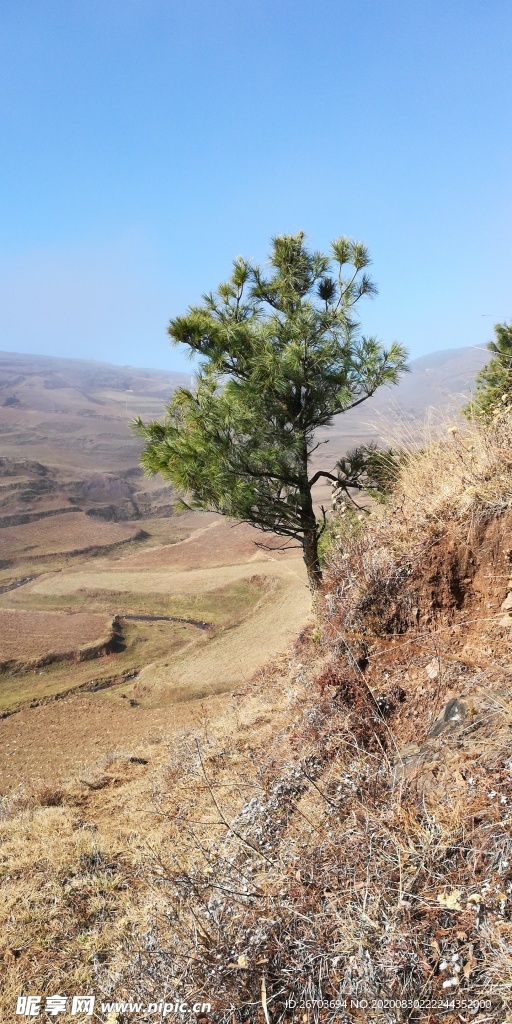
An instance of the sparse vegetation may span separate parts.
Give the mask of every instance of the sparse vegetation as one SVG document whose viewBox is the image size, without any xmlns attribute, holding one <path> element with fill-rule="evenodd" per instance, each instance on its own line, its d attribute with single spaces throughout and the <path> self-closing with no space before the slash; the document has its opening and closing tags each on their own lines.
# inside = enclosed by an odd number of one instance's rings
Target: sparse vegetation
<svg viewBox="0 0 512 1024">
<path fill-rule="evenodd" d="M 152 578 L 146 583 L 141 572 L 133 573 L 124 590 L 114 590 L 116 579 L 113 571 L 108 579 L 107 574 L 102 574 L 103 588 L 80 586 L 81 580 L 70 576 L 67 586 L 53 592 L 40 585 L 40 590 L 28 589 L 21 594 L 16 592 L 8 595 L 9 604 L 12 609 L 18 605 L 23 609 L 63 611 L 88 608 L 95 612 L 113 610 L 120 616 L 132 615 L 180 618 L 204 622 L 212 626 L 228 627 L 236 624 L 253 608 L 255 604 L 272 586 L 272 580 L 255 574 L 247 579 L 237 580 L 204 593 L 183 594 L 168 592 L 155 592 L 151 590 Z M 100 574 L 95 574 L 97 583 Z"/>
<path fill-rule="evenodd" d="M 508 1021 L 512 967 L 512 872 L 509 806 L 512 796 L 510 654 L 512 567 L 508 541 L 512 503 L 512 472 L 502 458 L 510 417 L 488 431 L 473 427 L 410 455 L 399 476 L 392 505 L 375 511 L 368 523 L 340 534 L 318 603 L 324 665 L 319 672 L 317 644 L 304 637 L 292 666 L 302 694 L 295 706 L 296 718 L 266 752 L 229 793 L 232 771 L 216 750 L 209 757 L 190 751 L 188 776 L 172 777 L 167 812 L 181 838 L 179 866 L 170 851 L 154 860 L 151 876 L 161 887 L 161 904 L 147 941 L 154 954 L 137 977 L 126 967 L 125 983 L 152 986 L 171 969 L 178 978 L 175 989 L 219 992 L 217 1020 L 229 1021 L 235 1005 L 242 1016 L 262 1011 L 262 997 L 273 1020 L 295 1020 L 317 999 L 318 1020 L 338 1020 L 345 1000 L 348 1018 L 378 1020 L 418 1021 L 438 1019 L 422 1008 L 430 1001 L 450 1021 L 450 994 L 477 1020 Z M 190 804 L 190 786 L 201 789 L 213 817 L 211 834 L 193 825 L 206 814 Z"/>
<path fill-rule="evenodd" d="M 294 651 L 270 665 L 218 715 L 198 715 L 186 734 L 112 756 L 93 772 L 66 781 L 46 779 L 44 791 L 19 792 L 4 802 L 2 884 L 7 924 L 2 942 L 9 1021 L 15 996 L 30 985 L 42 994 L 88 986 L 104 998 L 149 1001 L 164 988 L 169 999 L 212 999 L 212 1021 L 356 1021 L 509 1021 L 511 1012 L 512 948 L 512 767 L 510 661 L 512 622 L 512 467 L 509 455 L 509 412 L 487 428 L 471 424 L 408 455 L 398 473 L 393 496 L 364 520 L 340 520 L 316 606 L 316 622 L 301 633 Z"/>
<path fill-rule="evenodd" d="M 473 398 L 464 411 L 469 418 L 475 417 L 488 421 L 503 411 L 504 407 L 509 407 L 512 401 L 512 324 L 495 324 L 495 341 L 491 341 L 487 347 L 492 354 L 492 358 L 477 375 Z"/>
</svg>

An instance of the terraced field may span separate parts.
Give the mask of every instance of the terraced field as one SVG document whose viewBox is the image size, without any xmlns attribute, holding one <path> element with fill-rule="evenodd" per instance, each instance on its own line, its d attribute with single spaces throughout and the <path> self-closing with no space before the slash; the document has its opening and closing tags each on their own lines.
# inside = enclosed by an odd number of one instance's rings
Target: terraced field
<svg viewBox="0 0 512 1024">
<path fill-rule="evenodd" d="M 16 558 L 44 559 L 50 556 L 77 553 L 94 549 L 109 548 L 137 538 L 141 533 L 139 523 L 110 523 L 90 518 L 79 512 L 67 512 L 49 515 L 36 521 L 3 527 L 0 537 L 2 549 L 11 559 Z"/>
<path fill-rule="evenodd" d="M 37 612 L 25 610 L 3 609 L 0 613 L 0 667 L 7 662 L 15 662 L 19 664 L 34 662 L 44 658 L 57 658 L 66 655 L 75 657 L 77 661 L 89 651 L 99 645 L 106 644 L 112 639 L 113 629 L 112 621 L 103 615 L 86 612 L 69 613 L 65 612 Z"/>
<path fill-rule="evenodd" d="M 0 595 L 0 631 L 4 623 L 13 623 L 6 649 L 13 658 L 24 654 L 25 665 L 6 666 L 0 676 L 0 731 L 4 742 L 0 750 L 0 793 L 27 781 L 27 776 L 72 765 L 79 731 L 81 759 L 93 756 L 125 737 L 142 739 L 153 729 L 174 732 L 178 709 L 188 706 L 197 718 L 197 707 L 205 701 L 205 707 L 243 684 L 274 655 L 288 646 L 309 616 L 310 598 L 300 555 L 266 551 L 259 546 L 262 535 L 248 527 L 235 527 L 216 515 L 188 513 L 173 518 L 142 521 L 146 538 L 132 545 L 122 544 L 106 554 L 72 556 L 63 550 L 49 570 L 47 563 L 14 589 Z M 116 647 L 92 660 L 80 661 L 65 658 L 73 622 L 81 626 L 84 640 L 117 617 Z M 47 646 L 63 656 L 34 668 L 33 660 Z M 41 742 L 41 729 L 50 723 L 57 738 L 51 751 Z M 92 525 L 130 531 L 135 524 L 98 524 L 91 520 Z M 74 724 L 72 730 L 65 724 L 71 706 Z"/>
<path fill-rule="evenodd" d="M 178 722 L 202 714 L 253 675 L 271 657 L 288 646 L 309 615 L 310 598 L 299 553 L 268 552 L 259 545 L 269 538 L 246 526 L 233 526 L 214 514 L 173 514 L 174 495 L 161 479 L 147 480 L 139 465 L 140 440 L 130 431 L 129 421 L 138 413 L 146 419 L 159 417 L 174 387 L 190 383 L 187 375 L 0 353 L 0 440 L 0 640 L 3 636 L 0 678 L 0 793 L 24 785 L 29 777 L 69 771 L 78 759 L 94 758 L 111 745 L 142 739 L 153 729 L 172 736 Z M 111 646 L 97 645 L 116 619 L 116 640 Z M 80 650 L 90 647 L 96 657 L 79 661 Z"/>
</svg>

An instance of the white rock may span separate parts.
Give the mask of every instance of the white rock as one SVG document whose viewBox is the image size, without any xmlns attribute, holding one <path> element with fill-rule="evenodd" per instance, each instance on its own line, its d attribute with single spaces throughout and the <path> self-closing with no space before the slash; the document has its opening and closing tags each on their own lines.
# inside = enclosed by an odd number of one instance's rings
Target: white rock
<svg viewBox="0 0 512 1024">
<path fill-rule="evenodd" d="M 439 675 L 439 663 L 436 658 L 434 659 L 427 665 L 426 670 L 428 678 L 432 680 L 436 679 Z M 511 624 L 512 626 L 512 619 Z"/>
</svg>

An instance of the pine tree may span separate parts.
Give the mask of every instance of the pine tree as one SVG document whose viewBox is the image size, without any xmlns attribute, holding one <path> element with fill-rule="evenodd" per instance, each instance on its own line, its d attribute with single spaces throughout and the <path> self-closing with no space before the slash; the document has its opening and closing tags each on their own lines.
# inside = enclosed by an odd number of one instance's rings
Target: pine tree
<svg viewBox="0 0 512 1024">
<path fill-rule="evenodd" d="M 171 320 L 168 331 L 174 343 L 182 343 L 202 359 L 193 390 L 181 388 L 174 393 L 163 422 L 136 422 L 136 428 L 146 443 L 140 460 L 147 472 L 163 474 L 187 499 L 188 507 L 213 510 L 286 538 L 283 546 L 297 542 L 301 546 L 310 582 L 316 588 L 322 578 L 317 543 L 325 525 L 325 510 L 317 517 L 311 489 L 323 477 L 344 490 L 365 485 L 361 448 L 353 460 L 344 458 L 335 469 L 311 471 L 311 458 L 318 446 L 315 431 L 332 423 L 333 417 L 365 402 L 383 384 L 396 384 L 407 359 L 404 348 L 395 342 L 386 350 L 375 338 L 360 336 L 353 309 L 361 297 L 377 292 L 368 275 L 369 256 L 365 244 L 341 237 L 332 243 L 330 255 L 307 250 L 302 232 L 296 235 L 273 238 L 269 274 L 238 256 L 230 279 L 184 315 Z"/>
<path fill-rule="evenodd" d="M 489 343 L 486 348 L 494 354 L 492 358 L 477 375 L 475 390 L 472 400 L 463 411 L 468 418 L 474 417 L 487 421 L 491 420 L 497 411 L 512 404 L 512 325 L 502 324 L 496 324 L 494 328 L 496 340 Z"/>
</svg>

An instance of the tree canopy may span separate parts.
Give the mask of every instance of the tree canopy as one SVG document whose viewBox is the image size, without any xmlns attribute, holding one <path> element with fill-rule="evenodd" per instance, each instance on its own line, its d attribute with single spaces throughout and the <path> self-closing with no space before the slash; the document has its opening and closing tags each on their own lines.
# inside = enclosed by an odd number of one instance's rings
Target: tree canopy
<svg viewBox="0 0 512 1024">
<path fill-rule="evenodd" d="M 474 395 L 470 403 L 465 407 L 464 412 L 468 417 L 475 416 L 479 419 L 490 420 L 496 412 L 512 404 L 512 325 L 502 324 L 496 324 L 494 328 L 495 339 L 486 346 L 493 355 L 491 359 L 478 374 L 476 378 Z"/>
<path fill-rule="evenodd" d="M 406 350 L 396 342 L 385 348 L 374 338 L 361 335 L 354 308 L 361 298 L 377 293 L 367 271 L 370 260 L 365 244 L 341 237 L 333 241 L 328 255 L 308 249 L 302 232 L 272 239 L 268 273 L 238 256 L 230 278 L 184 315 L 171 320 L 168 331 L 173 343 L 183 343 L 202 360 L 192 389 L 179 388 L 171 398 L 164 421 L 144 423 L 139 417 L 135 426 L 145 442 L 141 460 L 146 472 L 163 474 L 185 497 L 189 507 L 213 510 L 287 539 L 284 544 L 300 543 L 312 587 L 322 579 L 317 544 L 325 525 L 325 512 L 315 510 L 312 488 L 323 477 L 345 491 L 370 484 L 362 449 L 333 466 L 312 470 L 311 459 L 318 446 L 317 429 L 331 425 L 334 417 L 368 400 L 380 386 L 396 384 L 406 364 Z"/>
</svg>

